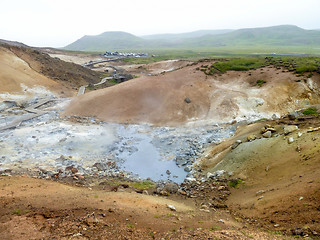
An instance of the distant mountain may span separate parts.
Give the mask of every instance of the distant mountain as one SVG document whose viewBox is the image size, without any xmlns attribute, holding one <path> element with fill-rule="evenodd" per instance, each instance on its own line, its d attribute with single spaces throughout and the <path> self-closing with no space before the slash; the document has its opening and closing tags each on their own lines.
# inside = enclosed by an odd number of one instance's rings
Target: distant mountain
<svg viewBox="0 0 320 240">
<path fill-rule="evenodd" d="M 270 46 L 299 46 L 316 45 L 320 45 L 320 32 L 311 30 L 305 30 L 296 26 L 288 25 L 280 25 L 282 26 L 277 26 L 261 28 L 255 28 L 241 29 L 228 33 L 220 35 L 214 36 L 206 36 L 194 39 L 190 39 L 185 41 L 185 46 L 189 46 L 196 45 L 199 47 L 240 46 L 255 46 L 259 45 Z"/>
<path fill-rule="evenodd" d="M 141 36 L 141 38 L 149 40 L 161 40 L 159 39 L 166 40 L 174 40 L 191 38 L 195 38 L 204 36 L 209 35 L 217 35 L 226 33 L 234 31 L 235 30 L 227 29 L 224 29 L 220 30 L 201 30 L 192 32 L 176 34 L 157 34 L 151 35 Z"/>
<path fill-rule="evenodd" d="M 68 50 L 89 51 L 126 50 L 151 49 L 192 49 L 228 47 L 251 47 L 262 46 L 266 48 L 274 46 L 320 46 L 320 31 L 312 30 L 307 30 L 291 25 L 283 25 L 278 26 L 259 28 L 251 28 L 235 30 L 205 30 L 187 33 L 177 34 L 159 34 L 140 37 L 124 32 L 106 32 L 96 36 L 85 36 L 64 48 Z"/>
<path fill-rule="evenodd" d="M 144 41 L 143 39 L 129 33 L 118 31 L 113 31 L 111 32 L 106 32 L 99 35 L 93 36 L 85 36 L 65 47 L 65 49 L 69 50 L 82 51 L 103 51 L 113 49 L 117 49 L 144 48 Z"/>
</svg>

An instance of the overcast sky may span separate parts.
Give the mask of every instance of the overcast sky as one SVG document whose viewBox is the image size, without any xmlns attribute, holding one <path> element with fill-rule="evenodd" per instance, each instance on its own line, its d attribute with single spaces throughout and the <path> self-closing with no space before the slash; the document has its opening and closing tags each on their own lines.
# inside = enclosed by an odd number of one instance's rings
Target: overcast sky
<svg viewBox="0 0 320 240">
<path fill-rule="evenodd" d="M 125 31 L 139 36 L 158 33 L 177 33 L 208 29 L 232 29 L 273 26 L 274 25 L 291 24 L 307 29 L 320 29 L 320 0 L 314 0 L 191 0 L 89 0 L 85 1 L 81 0 L 1 0 L 0 11 L 0 39 L 19 41 L 32 46 L 39 46 L 62 47 L 80 38 L 84 35 L 96 35 L 106 31 Z"/>
</svg>

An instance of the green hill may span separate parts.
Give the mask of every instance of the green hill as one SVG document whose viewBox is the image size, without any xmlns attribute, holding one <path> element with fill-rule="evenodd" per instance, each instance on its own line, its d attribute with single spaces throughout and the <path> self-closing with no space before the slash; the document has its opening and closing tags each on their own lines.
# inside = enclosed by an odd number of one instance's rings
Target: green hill
<svg viewBox="0 0 320 240">
<path fill-rule="evenodd" d="M 234 31 L 235 30 L 227 29 L 223 29 L 219 30 L 200 30 L 192 32 L 175 34 L 158 34 L 142 36 L 141 38 L 148 40 L 178 40 L 182 39 L 195 38 L 204 36 L 209 35 L 217 35 L 226 33 Z"/>
<path fill-rule="evenodd" d="M 87 51 L 105 51 L 109 50 L 113 51 L 147 49 L 157 50 L 172 49 L 189 49 L 193 50 L 204 49 L 211 49 L 218 50 L 230 48 L 263 49 L 287 48 L 303 49 L 313 47 L 319 48 L 320 44 L 320 31 L 312 30 L 307 30 L 291 25 L 283 25 L 278 26 L 259 28 L 253 28 L 234 30 L 205 30 L 188 33 L 178 34 L 161 34 L 138 37 L 128 33 L 122 32 L 106 32 L 96 36 L 85 36 L 64 48 L 68 50 Z"/>
<path fill-rule="evenodd" d="M 101 51 L 112 50 L 131 49 L 129 48 L 138 49 L 144 47 L 144 40 L 140 38 L 129 33 L 117 31 L 107 32 L 94 36 L 85 36 L 65 47 L 65 49 L 69 50 L 80 51 Z"/>
<path fill-rule="evenodd" d="M 237 46 L 255 46 L 259 45 L 270 46 L 299 46 L 320 45 L 320 32 L 311 30 L 305 30 L 296 26 L 288 25 L 281 25 L 283 26 L 278 26 L 262 28 L 241 29 L 228 33 L 215 36 L 209 36 L 209 35 L 199 38 L 187 40 L 185 42 L 185 46 L 191 46 L 196 45 L 199 47 L 206 47 Z"/>
</svg>

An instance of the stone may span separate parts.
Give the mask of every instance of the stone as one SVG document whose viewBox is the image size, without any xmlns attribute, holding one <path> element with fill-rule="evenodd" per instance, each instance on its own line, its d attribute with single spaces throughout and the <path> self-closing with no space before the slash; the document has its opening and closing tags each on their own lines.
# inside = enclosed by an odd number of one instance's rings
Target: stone
<svg viewBox="0 0 320 240">
<path fill-rule="evenodd" d="M 226 222 L 222 219 L 219 219 L 219 222 L 224 223 Z"/>
<path fill-rule="evenodd" d="M 268 131 L 264 133 L 261 135 L 265 138 L 270 138 L 272 135 L 271 131 Z"/>
<path fill-rule="evenodd" d="M 288 140 L 289 145 L 290 144 L 294 142 L 294 138 L 293 137 L 289 137 Z"/>
<path fill-rule="evenodd" d="M 187 164 L 188 162 L 188 161 L 185 157 L 179 156 L 177 156 L 176 159 L 176 164 L 179 166 L 183 166 Z"/>
<path fill-rule="evenodd" d="M 187 192 L 183 191 L 185 190 L 179 189 L 178 188 L 178 193 L 182 195 L 187 195 Z"/>
<path fill-rule="evenodd" d="M 292 112 L 288 114 L 288 118 L 291 120 L 294 120 L 298 118 L 299 116 L 300 115 L 296 112 Z"/>
<path fill-rule="evenodd" d="M 169 193 L 166 191 L 162 190 L 162 192 L 161 190 L 159 194 L 163 196 L 169 196 Z"/>
<path fill-rule="evenodd" d="M 257 138 L 256 135 L 252 134 L 248 136 L 247 135 L 247 140 L 250 142 L 255 140 Z"/>
<path fill-rule="evenodd" d="M 184 100 L 185 102 L 189 104 L 190 102 L 191 104 L 191 99 L 188 97 L 187 96 Z"/>
<path fill-rule="evenodd" d="M 179 188 L 178 184 L 177 184 L 173 182 L 169 182 L 171 183 L 167 183 L 164 187 L 163 190 L 168 192 L 171 193 L 177 193 L 179 189 Z"/>
<path fill-rule="evenodd" d="M 266 128 L 264 127 L 263 126 L 260 130 L 261 134 L 262 134 L 266 132 Z"/>
<path fill-rule="evenodd" d="M 176 209 L 174 205 L 171 205 L 167 204 L 167 206 L 170 210 L 175 211 L 176 211 Z"/>
<path fill-rule="evenodd" d="M 311 132 L 319 131 L 320 129 L 320 127 L 316 127 L 318 128 L 311 128 L 307 130 L 308 133 Z"/>
<path fill-rule="evenodd" d="M 166 174 L 169 175 L 171 174 L 171 171 L 170 170 L 166 170 Z"/>
<path fill-rule="evenodd" d="M 95 167 L 99 170 L 97 171 L 104 171 L 107 167 L 108 166 L 104 163 L 96 163 L 92 166 Z"/>
<path fill-rule="evenodd" d="M 189 166 L 188 166 L 184 168 L 184 171 L 189 172 L 193 169 Z"/>
<path fill-rule="evenodd" d="M 206 176 L 208 177 L 206 178 L 210 178 L 216 176 L 212 173 L 208 172 Z"/>
<path fill-rule="evenodd" d="M 267 129 L 266 127 L 266 131 L 271 131 L 273 133 L 277 132 L 276 131 L 276 129 L 272 127 L 268 127 Z"/>
<path fill-rule="evenodd" d="M 242 142 L 241 140 L 236 140 L 236 142 L 232 144 L 231 148 L 234 149 L 238 147 Z"/>
<path fill-rule="evenodd" d="M 290 133 L 294 132 L 294 131 L 298 130 L 298 126 L 294 125 L 287 125 L 283 127 L 284 131 L 284 134 L 287 135 Z"/>
<path fill-rule="evenodd" d="M 150 195 L 149 194 L 147 190 L 143 190 L 143 192 L 142 193 L 146 195 Z"/>
</svg>

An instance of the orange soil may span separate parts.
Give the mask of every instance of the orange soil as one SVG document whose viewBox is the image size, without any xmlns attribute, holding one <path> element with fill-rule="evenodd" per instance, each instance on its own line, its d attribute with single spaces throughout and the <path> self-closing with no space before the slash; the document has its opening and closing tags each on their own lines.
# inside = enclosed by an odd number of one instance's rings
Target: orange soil
<svg viewBox="0 0 320 240">
<path fill-rule="evenodd" d="M 192 65 L 175 71 L 161 74 L 157 76 L 146 76 L 123 83 L 113 87 L 89 93 L 74 99 L 66 110 L 65 115 L 95 116 L 102 120 L 125 123 L 147 123 L 167 125 L 179 124 L 197 120 L 222 121 L 226 122 L 256 113 L 267 114 L 269 118 L 274 113 L 282 114 L 307 105 L 320 103 L 320 99 L 316 89 L 312 90 L 308 88 L 307 84 L 298 77 L 289 72 L 268 67 L 248 72 L 229 72 L 220 76 L 206 76 L 203 72 L 196 70 L 202 64 Z M 267 83 L 260 87 L 255 84 L 258 79 L 265 79 Z M 314 76 L 312 81 L 319 84 L 320 76 Z M 256 99 L 263 99 L 264 103 L 261 105 L 257 104 Z M 191 100 L 191 104 L 184 101 L 187 97 Z"/>
</svg>

